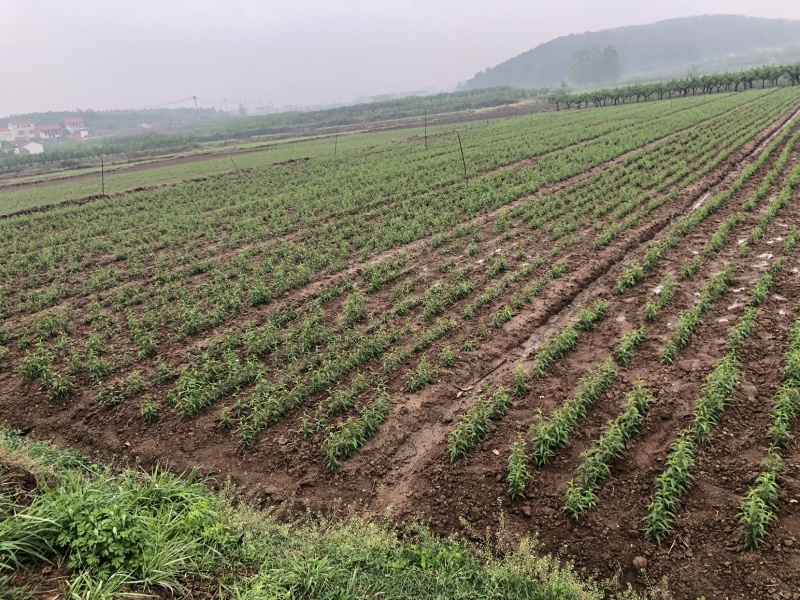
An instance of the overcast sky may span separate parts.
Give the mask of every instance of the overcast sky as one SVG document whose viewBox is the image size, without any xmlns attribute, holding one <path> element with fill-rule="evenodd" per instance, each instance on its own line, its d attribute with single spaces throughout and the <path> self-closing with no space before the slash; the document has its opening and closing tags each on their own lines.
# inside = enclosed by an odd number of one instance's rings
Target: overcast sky
<svg viewBox="0 0 800 600">
<path fill-rule="evenodd" d="M 637 0 L 291 0 L 0 0 L 0 115 L 50 110 L 137 108 L 159 105 L 196 95 L 206 104 L 222 108 L 224 97 L 232 109 L 245 100 L 249 106 L 349 102 L 360 96 L 428 89 L 447 90 L 483 70 L 557 36 L 690 15 L 727 13 L 766 17 L 800 19 L 799 0 L 671 0 L 667 2 Z"/>
</svg>

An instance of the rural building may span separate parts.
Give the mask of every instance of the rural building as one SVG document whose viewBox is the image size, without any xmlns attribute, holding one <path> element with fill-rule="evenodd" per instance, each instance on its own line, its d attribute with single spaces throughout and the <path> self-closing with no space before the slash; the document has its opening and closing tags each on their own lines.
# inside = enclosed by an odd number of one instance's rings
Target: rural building
<svg viewBox="0 0 800 600">
<path fill-rule="evenodd" d="M 72 117 L 64 119 L 64 128 L 67 134 L 71 136 L 79 135 L 82 138 L 88 137 L 88 131 L 86 128 L 82 117 Z"/>
<path fill-rule="evenodd" d="M 0 142 L 13 142 L 15 137 L 12 131 L 7 127 L 0 127 Z"/>
<path fill-rule="evenodd" d="M 44 152 L 44 146 L 38 142 L 32 142 L 24 138 L 18 138 L 13 142 L 14 154 L 24 155 L 31 154 L 39 154 Z"/>
<path fill-rule="evenodd" d="M 32 121 L 24 120 L 19 120 L 17 121 L 11 121 L 8 126 L 8 128 L 12 133 L 14 138 L 31 138 L 35 137 L 36 127 Z"/>
<path fill-rule="evenodd" d="M 36 126 L 36 139 L 60 139 L 62 136 L 62 129 L 60 125 L 56 124 L 48 124 L 46 125 Z"/>
</svg>

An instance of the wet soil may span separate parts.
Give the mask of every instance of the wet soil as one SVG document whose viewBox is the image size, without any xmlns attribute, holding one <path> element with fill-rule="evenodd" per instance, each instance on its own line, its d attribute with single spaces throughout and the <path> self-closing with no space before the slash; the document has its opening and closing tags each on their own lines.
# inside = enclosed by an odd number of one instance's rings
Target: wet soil
<svg viewBox="0 0 800 600">
<path fill-rule="evenodd" d="M 775 162 L 775 156 L 725 206 L 686 236 L 642 282 L 618 297 L 613 286 L 623 266 L 641 256 L 648 241 L 659 238 L 675 218 L 688 212 L 707 191 L 727 187 L 770 131 L 598 252 L 575 246 L 557 258 L 574 266 L 569 274 L 549 284 L 542 294 L 501 328 L 492 329 L 473 352 L 463 350 L 466 340 L 476 340 L 480 327 L 519 287 L 501 296 L 432 347 L 428 356 L 436 356 L 445 342 L 455 350 L 455 365 L 440 370 L 433 384 L 414 394 L 406 393 L 401 372 L 389 382 L 392 413 L 377 435 L 334 472 L 327 470 L 319 447 L 322 433 L 303 441 L 298 432 L 301 411 L 291 414 L 259 436 L 249 449 L 239 448 L 235 436 L 218 428 L 219 405 L 186 420 L 165 405 L 166 389 L 156 397 L 166 407 L 154 424 L 144 424 L 134 401 L 110 410 L 99 408 L 91 381 L 79 381 L 75 394 L 56 405 L 34 386 L 22 385 L 14 369 L 0 370 L 0 414 L 11 426 L 33 428 L 31 434 L 107 458 L 119 457 L 144 466 L 165 463 L 178 470 L 200 466 L 220 481 L 228 478 L 268 504 L 291 499 L 316 511 L 326 511 L 339 500 L 378 513 L 389 510 L 400 523 L 423 517 L 437 533 L 475 538 L 500 530 L 510 540 L 537 535 L 542 551 L 561 553 L 580 569 L 603 578 L 616 574 L 638 588 L 667 576 L 676 598 L 800 598 L 800 445 L 795 438 L 786 449 L 780 508 L 766 545 L 756 553 L 743 553 L 736 516 L 740 499 L 754 479 L 765 450 L 771 397 L 781 382 L 783 354 L 800 298 L 800 249 L 788 256 L 767 300 L 760 308 L 757 328 L 742 350 L 742 382 L 707 445 L 698 450 L 695 482 L 684 497 L 672 540 L 659 546 L 643 538 L 641 520 L 672 440 L 688 422 L 706 376 L 725 351 L 728 329 L 742 313 L 757 276 L 765 270 L 789 228 L 800 221 L 800 198 L 795 194 L 747 257 L 738 256 L 737 240 L 746 236 L 786 178 L 784 172 L 766 199 L 734 231 L 721 251 L 678 287 L 674 303 L 647 325 L 647 336 L 628 368 L 619 368 L 616 382 L 598 401 L 550 466 L 535 468 L 523 501 L 510 501 L 505 480 L 509 444 L 532 423 L 539 409 L 546 415 L 577 391 L 582 376 L 613 352 L 622 334 L 644 323 L 643 305 L 654 295 L 665 270 L 675 277 L 686 258 L 701 250 L 723 219 L 737 211 Z M 454 464 L 446 459 L 446 436 L 482 385 L 508 385 L 516 361 L 528 365 L 538 343 L 573 317 L 579 303 L 589 304 L 598 297 L 609 301 L 608 316 L 580 337 L 578 347 L 556 363 L 524 396 L 514 398 L 510 412 L 493 425 L 478 448 Z M 578 522 L 563 512 L 564 493 L 584 452 L 620 410 L 624 394 L 641 378 L 656 397 L 642 427 L 599 490 L 597 506 Z M 680 311 L 693 306 L 707 277 L 720 271 L 726 261 L 734 262 L 734 282 L 708 313 L 673 366 L 660 363 L 663 338 L 670 335 Z M 476 261 L 498 245 L 506 256 L 523 251 L 515 266 L 537 254 L 549 257 L 550 241 L 488 234 L 499 211 L 479 218 L 486 235 L 475 258 L 457 257 L 458 265 Z M 419 253 L 405 277 L 421 276 L 434 282 L 442 252 Z M 388 289 L 369 296 L 370 311 L 388 302 Z M 165 357 L 179 365 L 185 358 L 185 348 Z M 13 348 L 7 364 L 18 364 L 22 356 Z M 444 316 L 459 315 L 464 304 L 456 304 Z M 321 282 L 297 294 L 313 295 Z M 425 324 L 418 318 L 410 323 L 416 332 Z M 340 276 L 353 277 L 358 266 Z M 335 313 L 344 299 L 331 303 Z M 795 150 L 790 166 L 800 157 Z"/>
</svg>

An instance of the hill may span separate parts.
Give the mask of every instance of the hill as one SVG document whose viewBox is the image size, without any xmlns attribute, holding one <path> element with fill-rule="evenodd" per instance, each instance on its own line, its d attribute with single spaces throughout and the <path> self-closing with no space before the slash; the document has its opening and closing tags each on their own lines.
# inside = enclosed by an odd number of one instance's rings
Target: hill
<svg viewBox="0 0 800 600">
<path fill-rule="evenodd" d="M 731 15 L 707 15 L 666 20 L 647 25 L 623 27 L 558 37 L 478 74 L 461 86 L 468 89 L 495 86 L 510 86 L 532 88 L 555 86 L 565 81 L 578 86 L 589 86 L 633 78 L 652 79 L 686 75 L 690 69 L 699 72 L 714 72 L 727 69 L 745 68 L 778 61 L 792 60 L 800 57 L 800 21 L 768 19 Z"/>
</svg>

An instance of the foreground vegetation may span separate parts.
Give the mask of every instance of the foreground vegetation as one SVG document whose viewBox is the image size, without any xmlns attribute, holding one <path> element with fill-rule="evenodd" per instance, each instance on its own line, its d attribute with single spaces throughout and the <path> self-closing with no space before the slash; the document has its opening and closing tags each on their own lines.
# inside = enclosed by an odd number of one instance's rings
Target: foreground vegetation
<svg viewBox="0 0 800 600">
<path fill-rule="evenodd" d="M 515 551 L 490 538 L 478 543 L 436 538 L 420 523 L 398 531 L 388 520 L 340 514 L 329 519 L 309 512 L 252 508 L 230 486 L 213 493 L 195 473 L 177 476 L 165 471 L 113 470 L 44 443 L 27 441 L 11 430 L 0 431 L 0 598 L 20 598 L 59 591 L 62 597 L 91 599 L 154 596 L 184 597 L 196 591 L 228 598 L 488 598 L 589 599 L 607 597 L 602 585 L 581 581 L 573 571 L 550 557 L 538 555 L 533 541 L 524 539 Z M 629 591 L 623 595 L 631 600 L 637 596 Z"/>
</svg>

